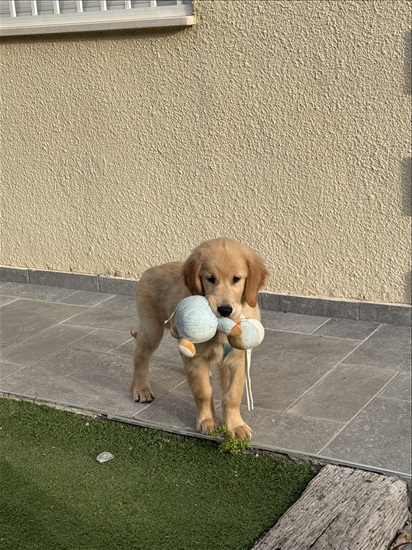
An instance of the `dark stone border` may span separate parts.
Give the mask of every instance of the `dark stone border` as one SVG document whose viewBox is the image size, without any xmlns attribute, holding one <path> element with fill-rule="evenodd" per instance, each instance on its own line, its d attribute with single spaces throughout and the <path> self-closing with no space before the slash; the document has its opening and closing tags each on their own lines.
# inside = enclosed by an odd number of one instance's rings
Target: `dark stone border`
<svg viewBox="0 0 412 550">
<path fill-rule="evenodd" d="M 260 305 L 262 309 L 268 310 L 336 318 L 341 318 L 374 322 L 385 323 L 395 325 L 411 325 L 411 314 L 412 306 L 406 305 L 344 300 L 306 297 L 302 296 L 284 295 L 264 292 L 260 294 Z"/>
<path fill-rule="evenodd" d="M 411 315 L 412 307 L 408 305 L 379 303 L 288 295 L 265 292 L 261 292 L 259 296 L 259 302 L 262 309 L 292 313 L 378 322 L 396 325 L 411 325 Z M 126 295 L 134 295 L 137 280 L 99 275 L 91 275 L 83 274 L 0 266 L 0 280 L 4 282 L 22 283 L 51 286 L 80 290 Z"/>
<path fill-rule="evenodd" d="M 137 281 L 130 279 L 126 279 L 101 275 L 92 275 L 66 272 L 6 267 L 0 265 L 0 280 L 4 282 L 24 283 L 36 285 L 51 286 L 76 290 L 90 291 L 117 294 L 126 295 L 133 295 L 135 291 Z"/>
</svg>

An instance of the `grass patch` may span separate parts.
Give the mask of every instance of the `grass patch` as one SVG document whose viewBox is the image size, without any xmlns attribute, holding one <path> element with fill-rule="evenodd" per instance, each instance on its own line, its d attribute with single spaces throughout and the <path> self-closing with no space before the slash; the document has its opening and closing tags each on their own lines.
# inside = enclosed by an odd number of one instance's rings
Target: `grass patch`
<svg viewBox="0 0 412 550">
<path fill-rule="evenodd" d="M 236 437 L 234 438 L 231 434 L 226 425 L 224 425 L 210 432 L 210 436 L 218 439 L 219 443 L 219 451 L 226 453 L 237 454 L 245 452 L 251 448 L 249 440 Z"/>
<path fill-rule="evenodd" d="M 188 438 L 150 429 L 139 428 L 87 417 L 41 405 L 2 398 L 0 402 L 0 454 L 1 458 L 0 535 L 0 548 L 40 550 L 77 550 L 166 549 L 239 550 L 251 548 L 255 540 L 271 527 L 300 495 L 314 475 L 308 466 L 268 456 L 220 454 L 216 442 Z M 101 464 L 95 458 L 101 451 L 110 451 L 115 457 L 111 461 Z"/>
</svg>

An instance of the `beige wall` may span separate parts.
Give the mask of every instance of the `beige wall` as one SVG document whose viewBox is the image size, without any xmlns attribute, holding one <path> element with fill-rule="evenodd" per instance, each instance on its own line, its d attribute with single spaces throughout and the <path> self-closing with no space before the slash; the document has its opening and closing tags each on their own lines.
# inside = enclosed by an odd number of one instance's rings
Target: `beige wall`
<svg viewBox="0 0 412 550">
<path fill-rule="evenodd" d="M 412 7 L 408 0 L 360 1 L 231 0 L 211 2 L 197 1 L 198 25 L 184 30 L 108 33 L 1 40 L 2 85 L 2 252 L 0 263 L 7 265 L 137 277 L 150 265 L 183 257 L 201 240 L 225 234 L 251 244 L 264 256 L 271 271 L 267 291 L 404 303 L 407 299 L 410 244 L 407 186 L 411 98 L 407 80 L 407 35 Z"/>
</svg>

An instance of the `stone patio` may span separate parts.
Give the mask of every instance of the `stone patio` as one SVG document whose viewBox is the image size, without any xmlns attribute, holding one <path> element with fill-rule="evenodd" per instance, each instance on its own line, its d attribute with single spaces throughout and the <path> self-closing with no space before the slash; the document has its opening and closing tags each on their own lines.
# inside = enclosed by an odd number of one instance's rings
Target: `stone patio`
<svg viewBox="0 0 412 550">
<path fill-rule="evenodd" d="M 255 409 L 249 412 L 244 399 L 243 416 L 253 429 L 252 443 L 256 447 L 345 464 L 363 465 L 373 470 L 394 472 L 410 479 L 411 468 L 411 329 L 407 326 L 262 310 L 262 321 L 266 330 L 265 340 L 252 354 L 252 385 Z M 129 395 L 134 341 L 129 331 L 137 326 L 134 298 L 129 296 L 20 283 L 0 282 L 2 339 L 1 344 L 1 392 L 70 406 L 104 414 L 109 417 L 195 436 L 194 408 L 175 340 L 167 333 L 153 360 L 151 379 L 156 398 L 151 404 L 134 403 Z M 220 393 L 217 374 L 211 380 L 215 388 L 216 412 L 220 414 Z"/>
</svg>

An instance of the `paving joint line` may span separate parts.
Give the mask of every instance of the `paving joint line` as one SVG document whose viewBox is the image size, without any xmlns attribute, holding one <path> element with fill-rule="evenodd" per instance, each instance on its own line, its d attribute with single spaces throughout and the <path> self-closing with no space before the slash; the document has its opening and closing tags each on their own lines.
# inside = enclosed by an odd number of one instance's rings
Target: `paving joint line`
<svg viewBox="0 0 412 550">
<path fill-rule="evenodd" d="M 313 330 L 310 334 L 313 335 L 321 328 L 331 320 L 334 318 L 332 317 L 330 317 L 326 319 L 320 326 Z"/>
<path fill-rule="evenodd" d="M 370 338 L 381 328 L 382 324 L 380 324 L 374 331 L 363 340 L 358 342 L 360 343 L 339 361 L 311 386 L 301 395 L 297 398 L 286 408 L 284 412 L 288 411 L 292 407 L 296 404 L 308 393 L 313 389 L 317 387 L 329 374 L 333 372 L 351 355 L 362 345 Z"/>
<path fill-rule="evenodd" d="M 375 398 L 379 396 L 392 381 L 397 377 L 399 373 L 397 372 L 389 379 L 379 391 L 375 393 L 359 411 L 345 423 L 343 427 L 332 437 L 330 441 L 323 446 L 317 453 L 319 455 L 340 435 L 360 414 L 364 411 Z"/>
</svg>

